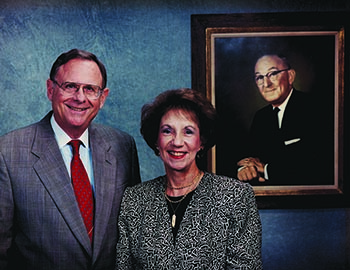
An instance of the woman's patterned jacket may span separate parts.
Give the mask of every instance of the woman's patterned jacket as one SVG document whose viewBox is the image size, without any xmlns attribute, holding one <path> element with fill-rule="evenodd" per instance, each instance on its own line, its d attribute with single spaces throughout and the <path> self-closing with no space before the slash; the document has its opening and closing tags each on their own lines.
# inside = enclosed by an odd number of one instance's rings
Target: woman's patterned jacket
<svg viewBox="0 0 350 270">
<path fill-rule="evenodd" d="M 262 269 L 261 254 L 261 224 L 259 214 L 256 205 L 254 193 L 250 185 L 231 178 L 205 173 L 193 195 L 185 213 L 178 232 L 175 246 L 173 242 L 173 237 L 170 218 L 166 200 L 164 196 L 166 177 L 162 176 L 127 189 L 123 198 L 118 226 L 119 232 L 119 240 L 117 246 L 117 257 L 116 270 L 136 269 L 151 270 L 161 269 L 174 270 L 188 270 L 205 269 L 209 270 L 226 269 Z"/>
</svg>

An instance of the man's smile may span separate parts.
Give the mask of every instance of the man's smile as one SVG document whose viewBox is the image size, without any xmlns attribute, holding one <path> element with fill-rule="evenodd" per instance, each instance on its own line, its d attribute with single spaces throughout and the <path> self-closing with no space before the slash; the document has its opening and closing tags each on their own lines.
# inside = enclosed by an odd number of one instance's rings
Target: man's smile
<svg viewBox="0 0 350 270">
<path fill-rule="evenodd" d="M 66 104 L 66 106 L 70 109 L 74 111 L 81 112 L 85 111 L 89 108 L 80 108 L 76 107 Z"/>
</svg>

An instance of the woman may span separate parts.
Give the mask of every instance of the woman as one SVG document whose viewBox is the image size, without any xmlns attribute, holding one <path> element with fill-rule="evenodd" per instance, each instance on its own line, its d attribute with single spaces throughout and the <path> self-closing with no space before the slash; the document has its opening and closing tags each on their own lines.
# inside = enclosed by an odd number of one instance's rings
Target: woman
<svg viewBox="0 0 350 270">
<path fill-rule="evenodd" d="M 158 96 L 153 103 L 147 104 L 142 108 L 141 125 L 141 132 L 146 142 L 163 161 L 166 174 L 126 190 L 123 198 L 118 225 L 120 236 L 117 246 L 117 258 L 116 269 L 211 269 L 261 269 L 261 224 L 251 186 L 233 179 L 204 172 L 199 169 L 196 161 L 203 153 L 214 145 L 217 120 L 216 112 L 210 102 L 198 92 L 190 89 L 168 90 Z"/>
</svg>

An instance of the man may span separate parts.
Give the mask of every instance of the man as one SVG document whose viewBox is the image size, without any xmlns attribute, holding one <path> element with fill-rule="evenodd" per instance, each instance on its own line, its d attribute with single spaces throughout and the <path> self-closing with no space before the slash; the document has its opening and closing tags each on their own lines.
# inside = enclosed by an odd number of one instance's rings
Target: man
<svg viewBox="0 0 350 270">
<path fill-rule="evenodd" d="M 249 154 L 237 163 L 239 167 L 237 177 L 243 181 L 250 181 L 255 185 L 298 185 L 321 184 L 332 179 L 322 172 L 325 167 L 321 164 L 326 160 L 320 158 L 323 153 L 319 151 L 324 144 L 321 143 L 322 133 L 318 122 L 320 117 L 315 109 L 315 103 L 306 94 L 296 90 L 293 86 L 296 74 L 285 58 L 277 55 L 265 55 L 257 60 L 255 67 L 255 80 L 261 96 L 270 104 L 257 112 L 252 123 L 249 144 Z"/>
<path fill-rule="evenodd" d="M 0 269 L 112 269 L 115 264 L 115 247 L 117 240 L 117 217 L 122 196 L 126 187 L 140 182 L 139 167 L 135 143 L 131 136 L 123 132 L 97 124 L 91 123 L 104 104 L 109 92 L 105 67 L 92 53 L 74 49 L 60 55 L 53 65 L 47 84 L 47 95 L 52 104 L 52 110 L 39 122 L 0 137 Z M 73 144 L 72 139 L 79 140 L 78 149 L 83 166 L 78 165 L 79 173 L 71 166 Z M 86 186 L 83 192 L 76 191 L 76 177 L 84 178 Z M 82 207 L 80 202 L 82 195 L 86 202 Z M 90 227 L 86 224 L 86 216 Z"/>
</svg>

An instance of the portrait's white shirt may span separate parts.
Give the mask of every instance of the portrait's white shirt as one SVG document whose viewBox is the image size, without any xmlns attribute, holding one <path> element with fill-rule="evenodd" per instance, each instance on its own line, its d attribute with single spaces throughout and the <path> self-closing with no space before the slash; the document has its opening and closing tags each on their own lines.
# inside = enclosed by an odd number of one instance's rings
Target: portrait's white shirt
<svg viewBox="0 0 350 270">
<path fill-rule="evenodd" d="M 293 87 L 292 89 L 287 97 L 283 103 L 279 106 L 278 107 L 280 110 L 277 115 L 278 116 L 278 120 L 279 128 L 281 128 L 283 118 L 286 107 L 293 91 Z"/>
</svg>

